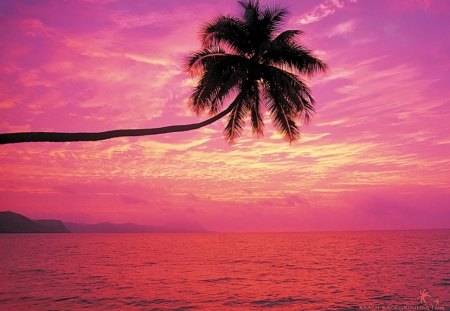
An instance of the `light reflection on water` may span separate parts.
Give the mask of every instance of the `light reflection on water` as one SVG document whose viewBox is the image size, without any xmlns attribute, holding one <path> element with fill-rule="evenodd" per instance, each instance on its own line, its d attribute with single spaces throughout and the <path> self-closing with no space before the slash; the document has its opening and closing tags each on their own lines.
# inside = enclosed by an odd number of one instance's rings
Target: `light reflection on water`
<svg viewBox="0 0 450 311">
<path fill-rule="evenodd" d="M 439 298 L 440 306 L 450 308 L 450 230 L 418 230 L 408 231 L 236 234 L 203 233 L 199 234 L 14 234 L 0 235 L 0 307 L 13 310 L 76 310 L 82 308 L 94 309 L 159 310 L 256 310 L 264 309 L 287 310 L 358 310 L 362 308 L 399 305 L 418 306 L 419 289 L 426 288 L 433 298 Z"/>
</svg>

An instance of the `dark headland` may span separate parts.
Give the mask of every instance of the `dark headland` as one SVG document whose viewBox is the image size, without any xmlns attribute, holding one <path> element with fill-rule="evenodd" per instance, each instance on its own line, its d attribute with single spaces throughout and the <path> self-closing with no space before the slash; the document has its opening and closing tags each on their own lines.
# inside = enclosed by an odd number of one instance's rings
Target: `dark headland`
<svg viewBox="0 0 450 311">
<path fill-rule="evenodd" d="M 67 228 L 62 221 L 58 220 L 49 219 L 41 220 L 33 220 L 20 214 L 8 211 L 0 212 L 0 233 L 68 233 L 70 232 Z"/>
<path fill-rule="evenodd" d="M 20 214 L 9 211 L 0 212 L 0 233 L 80 233 L 178 233 L 201 232 L 206 232 L 206 230 L 200 226 L 196 225 L 157 226 L 139 225 L 131 223 L 125 223 L 119 224 L 106 222 L 102 222 L 94 224 L 84 224 L 80 223 L 64 222 L 60 220 L 33 220 Z"/>
</svg>

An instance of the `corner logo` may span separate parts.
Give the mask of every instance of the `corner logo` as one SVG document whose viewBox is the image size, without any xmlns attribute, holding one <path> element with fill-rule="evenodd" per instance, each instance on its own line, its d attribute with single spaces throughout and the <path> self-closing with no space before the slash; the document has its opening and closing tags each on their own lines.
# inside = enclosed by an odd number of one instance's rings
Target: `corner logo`
<svg viewBox="0 0 450 311">
<path fill-rule="evenodd" d="M 427 304 L 427 298 L 430 298 L 431 297 L 428 291 L 426 290 L 428 289 L 420 289 L 420 294 L 418 298 L 418 300 L 419 300 L 421 304 Z"/>
<path fill-rule="evenodd" d="M 419 295 L 417 298 L 418 303 L 411 305 L 388 304 L 380 305 L 373 305 L 359 306 L 359 310 L 370 311 L 380 310 L 405 311 L 433 310 L 446 310 L 441 304 L 439 298 L 432 296 L 428 289 L 423 288 L 419 290 Z"/>
<path fill-rule="evenodd" d="M 427 289 L 420 289 L 419 291 L 419 295 L 417 299 L 419 300 L 420 304 L 430 310 L 443 310 L 444 308 L 440 306 L 440 301 L 438 297 L 433 297 Z"/>
</svg>

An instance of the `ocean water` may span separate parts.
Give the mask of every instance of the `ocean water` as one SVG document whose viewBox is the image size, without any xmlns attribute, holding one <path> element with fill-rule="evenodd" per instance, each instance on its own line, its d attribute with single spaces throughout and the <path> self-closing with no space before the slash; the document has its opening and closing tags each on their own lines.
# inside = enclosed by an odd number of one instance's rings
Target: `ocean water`
<svg viewBox="0 0 450 311">
<path fill-rule="evenodd" d="M 12 234 L 0 235 L 0 310 L 78 310 L 82 309 L 103 310 L 432 310 L 450 310 L 450 230 L 415 230 L 406 231 L 228 234 L 213 233 L 197 234 Z M 422 291 L 423 301 L 418 300 Z"/>
</svg>

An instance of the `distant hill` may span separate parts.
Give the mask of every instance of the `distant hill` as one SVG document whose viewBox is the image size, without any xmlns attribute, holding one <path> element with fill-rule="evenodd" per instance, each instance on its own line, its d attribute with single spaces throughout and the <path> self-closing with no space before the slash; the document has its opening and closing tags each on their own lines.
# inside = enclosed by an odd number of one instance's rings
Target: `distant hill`
<svg viewBox="0 0 450 311">
<path fill-rule="evenodd" d="M 196 232 L 205 232 L 204 228 L 198 227 L 163 227 L 153 226 L 139 225 L 131 223 L 126 223 L 118 224 L 114 223 L 104 222 L 93 224 L 84 224 L 68 222 L 64 222 L 65 226 L 73 233 L 157 233 Z"/>
<path fill-rule="evenodd" d="M 35 222 L 49 229 L 54 231 L 50 231 L 48 232 L 63 233 L 67 233 L 71 232 L 64 223 L 60 220 L 44 219 L 46 220 L 34 220 L 34 222 Z"/>
<path fill-rule="evenodd" d="M 0 212 L 0 233 L 66 233 L 70 232 L 63 223 L 62 221 L 58 220 L 32 220 L 20 214 L 8 211 Z"/>
<path fill-rule="evenodd" d="M 59 220 L 33 220 L 20 214 L 8 211 L 0 212 L 0 233 L 67 233 L 71 232 L 76 233 L 174 233 L 178 232 L 182 233 L 193 232 L 206 232 L 201 226 L 176 225 L 164 227 L 154 226 L 139 225 L 131 223 L 124 223 L 120 224 L 104 222 L 93 224 L 88 224 L 68 222 L 63 222 Z"/>
<path fill-rule="evenodd" d="M 66 227 L 72 232 L 77 233 L 136 233 L 159 232 L 168 232 L 163 228 L 151 226 L 147 226 L 139 225 L 131 223 L 118 224 L 106 222 L 103 222 L 95 224 L 84 224 L 69 222 L 65 222 Z"/>
</svg>

